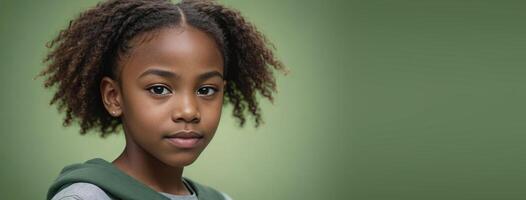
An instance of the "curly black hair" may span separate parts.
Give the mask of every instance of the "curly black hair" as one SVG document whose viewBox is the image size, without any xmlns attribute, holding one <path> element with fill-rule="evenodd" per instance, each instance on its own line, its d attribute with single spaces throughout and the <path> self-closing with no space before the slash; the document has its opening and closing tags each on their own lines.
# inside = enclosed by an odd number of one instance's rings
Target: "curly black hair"
<svg viewBox="0 0 526 200">
<path fill-rule="evenodd" d="M 199 29 L 211 35 L 217 43 L 223 55 L 225 66 L 224 72 L 227 83 L 225 90 L 225 104 L 229 103 L 233 104 L 233 116 L 238 119 L 239 125 L 243 126 L 245 122 L 245 109 L 254 117 L 256 128 L 262 121 L 261 113 L 257 100 L 256 94 L 258 93 L 272 102 L 276 86 L 273 70 L 278 70 L 287 74 L 287 69 L 274 55 L 275 46 L 250 23 L 245 20 L 238 11 L 221 5 L 212 0 L 184 0 L 175 4 L 168 0 L 111 0 L 99 3 L 94 7 L 82 13 L 75 19 L 70 21 L 68 27 L 59 32 L 58 36 L 45 45 L 51 50 L 44 60 L 47 66 L 38 76 L 45 76 L 44 88 L 58 86 L 57 90 L 52 99 L 50 105 L 57 103 L 59 112 L 67 112 L 62 125 L 68 126 L 77 119 L 81 127 L 80 134 L 86 134 L 90 129 L 98 128 L 102 137 L 112 133 L 116 133 L 122 123 L 121 119 L 112 117 L 106 110 L 102 102 L 99 85 L 103 77 L 107 76 L 119 80 L 118 73 L 118 60 L 129 52 L 131 39 L 141 34 L 147 33 L 167 27 L 176 27 L 184 23 Z"/>
</svg>

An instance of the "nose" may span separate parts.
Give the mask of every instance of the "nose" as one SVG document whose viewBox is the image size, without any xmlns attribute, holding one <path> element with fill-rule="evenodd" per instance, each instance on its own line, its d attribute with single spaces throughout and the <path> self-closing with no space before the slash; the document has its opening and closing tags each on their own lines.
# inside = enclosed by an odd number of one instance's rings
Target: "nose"
<svg viewBox="0 0 526 200">
<path fill-rule="evenodd" d="M 196 96 L 192 94 L 183 94 L 179 93 L 178 98 L 175 98 L 175 104 L 172 116 L 172 120 L 175 122 L 195 123 L 199 123 L 200 121 L 201 116 L 200 115 L 198 103 L 196 99 Z"/>
</svg>

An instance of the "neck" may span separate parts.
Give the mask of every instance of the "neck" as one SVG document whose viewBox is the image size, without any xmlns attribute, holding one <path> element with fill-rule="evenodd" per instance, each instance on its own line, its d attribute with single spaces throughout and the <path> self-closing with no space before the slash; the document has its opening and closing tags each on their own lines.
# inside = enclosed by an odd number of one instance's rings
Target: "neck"
<svg viewBox="0 0 526 200">
<path fill-rule="evenodd" d="M 138 146 L 130 143 L 127 140 L 126 147 L 119 157 L 115 159 L 112 163 L 119 169 L 140 182 L 148 186 L 157 192 L 161 192 L 178 195 L 188 195 L 190 193 L 183 184 L 182 179 L 183 167 L 173 167 L 166 164 L 153 157 Z"/>
</svg>

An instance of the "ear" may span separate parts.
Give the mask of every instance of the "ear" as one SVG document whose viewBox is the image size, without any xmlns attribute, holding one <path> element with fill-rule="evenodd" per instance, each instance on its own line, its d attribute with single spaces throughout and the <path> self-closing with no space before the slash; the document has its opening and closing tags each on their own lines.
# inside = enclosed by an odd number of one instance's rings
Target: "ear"
<svg viewBox="0 0 526 200">
<path fill-rule="evenodd" d="M 118 82 L 108 77 L 103 77 L 103 78 L 100 83 L 100 90 L 103 103 L 108 113 L 114 117 L 119 117 L 122 113 L 122 100 L 121 93 Z"/>
</svg>

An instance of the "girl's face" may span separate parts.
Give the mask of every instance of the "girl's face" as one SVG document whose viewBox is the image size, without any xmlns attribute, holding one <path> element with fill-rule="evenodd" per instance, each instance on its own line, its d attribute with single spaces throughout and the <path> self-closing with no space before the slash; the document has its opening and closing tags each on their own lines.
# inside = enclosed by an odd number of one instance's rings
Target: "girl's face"
<svg viewBox="0 0 526 200">
<path fill-rule="evenodd" d="M 121 59 L 121 85 L 119 94 L 117 99 L 122 119 L 127 141 L 128 153 L 141 154 L 154 157 L 167 165 L 175 167 L 182 167 L 193 163 L 213 137 L 219 123 L 223 101 L 223 90 L 226 83 L 223 78 L 223 61 L 221 53 L 213 38 L 201 31 L 189 26 L 175 28 L 165 28 L 160 30 L 146 40 L 133 46 L 127 57 Z M 133 41 L 141 41 L 140 35 Z"/>
</svg>

